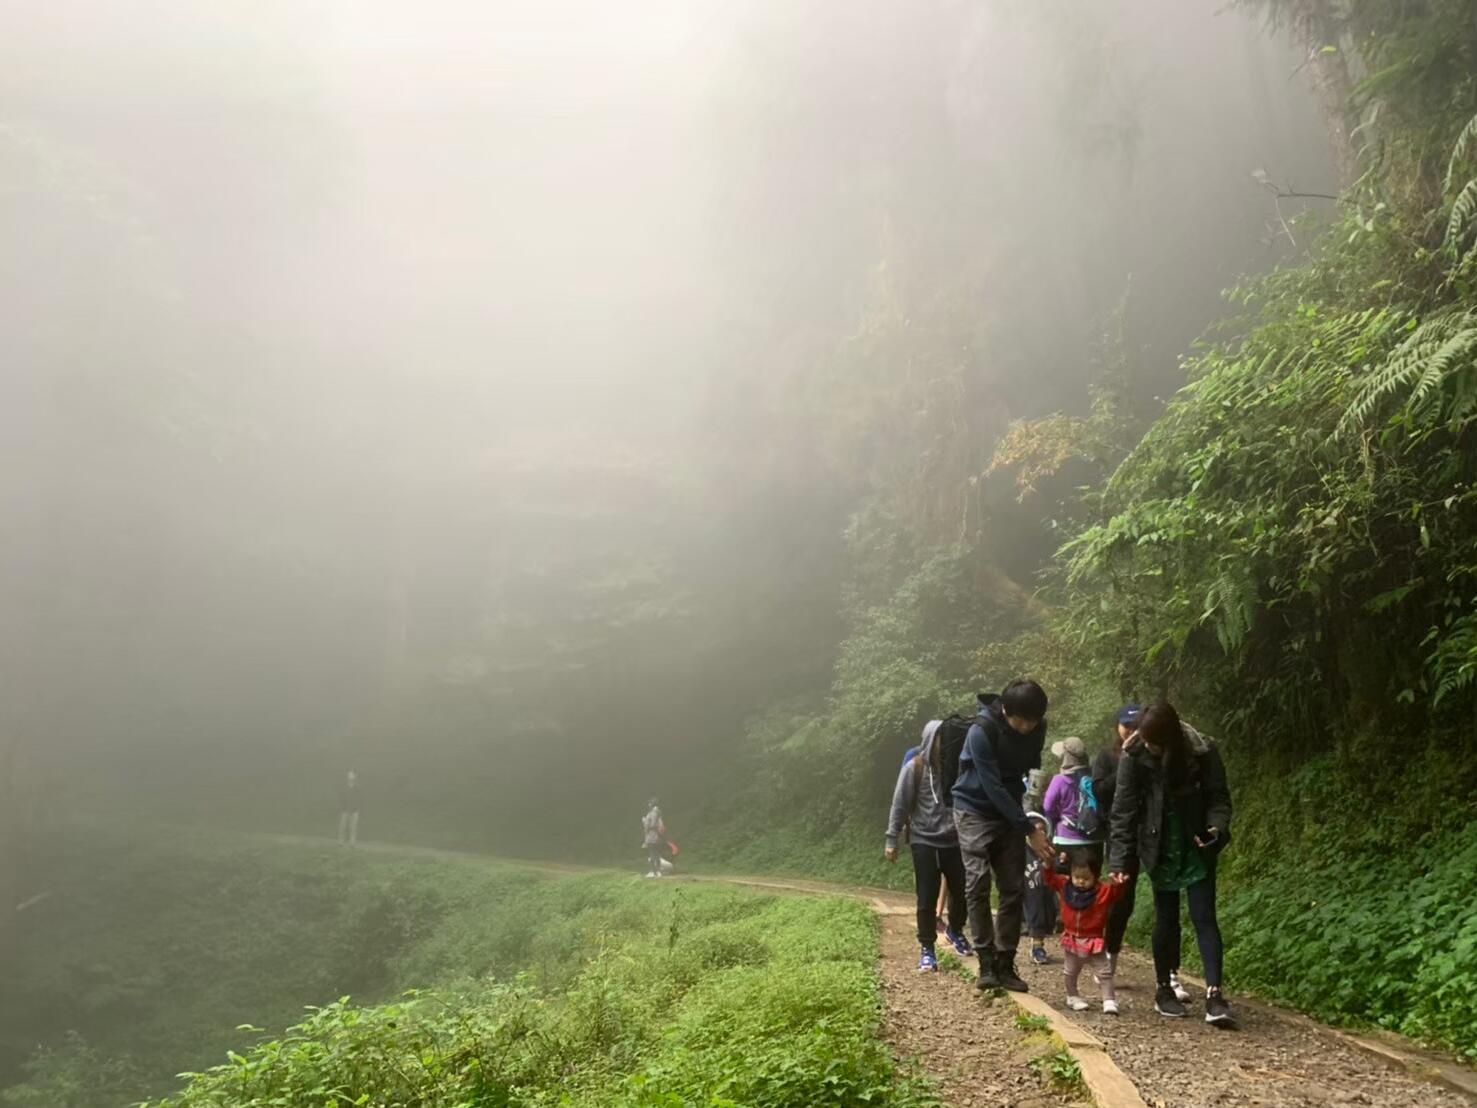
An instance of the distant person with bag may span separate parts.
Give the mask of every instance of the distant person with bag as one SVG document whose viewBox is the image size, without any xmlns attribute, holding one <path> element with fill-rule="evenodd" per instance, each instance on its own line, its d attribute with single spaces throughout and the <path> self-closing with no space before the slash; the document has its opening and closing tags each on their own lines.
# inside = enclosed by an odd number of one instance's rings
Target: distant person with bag
<svg viewBox="0 0 1477 1108">
<path fill-rule="evenodd" d="M 355 770 L 349 768 L 339 788 L 339 845 L 353 847 L 357 845 L 357 835 L 359 822 L 362 788 L 359 776 Z"/>
<path fill-rule="evenodd" d="M 966 898 L 972 941 L 979 963 L 978 987 L 1029 991 L 1014 967 L 1022 922 L 1027 846 L 1049 865 L 1055 856 L 1045 834 L 1030 822 L 1022 805 L 1028 771 L 1039 767 L 1046 731 L 1047 696 L 1034 680 L 1016 680 L 998 696 L 979 695 L 979 712 L 966 737 L 953 794 L 954 818 L 965 868 Z M 991 914 L 991 883 L 999 889 L 997 913 Z"/>
<path fill-rule="evenodd" d="M 650 798 L 648 810 L 642 820 L 643 845 L 647 853 L 648 867 L 647 877 L 660 878 L 663 874 L 663 864 L 666 842 L 666 827 L 656 798 Z"/>
<path fill-rule="evenodd" d="M 955 765 L 964 732 L 962 728 L 946 727 L 945 721 L 932 720 L 923 728 L 922 743 L 901 768 L 895 787 L 885 837 L 884 858 L 895 863 L 900 835 L 908 833 L 915 877 L 917 935 L 920 946 L 919 972 L 936 972 L 937 905 L 941 882 L 948 882 L 948 922 L 943 935 L 961 957 L 970 957 L 974 952 L 963 933 L 967 920 L 964 870 L 951 808 L 950 786 L 953 782 L 945 769 L 951 729 L 962 732 L 953 744 Z"/>
<path fill-rule="evenodd" d="M 1195 929 L 1207 985 L 1205 1021 L 1226 1026 L 1234 1020 L 1222 993 L 1223 943 L 1216 915 L 1215 862 L 1229 840 L 1232 807 L 1224 766 L 1214 741 L 1183 722 L 1169 703 L 1158 703 L 1145 710 L 1134 735 L 1125 743 L 1118 767 L 1111 826 L 1111 867 L 1113 881 L 1125 885 L 1135 867 L 1153 884 L 1155 919 L 1152 943 L 1157 985 L 1154 1008 L 1163 1016 L 1184 1017 L 1188 995 L 1179 982 L 1181 931 L 1179 911 L 1182 893 Z"/>
<path fill-rule="evenodd" d="M 1104 827 L 1110 828 L 1116 790 L 1118 770 L 1124 745 L 1137 728 L 1143 709 L 1139 704 L 1131 703 L 1121 707 L 1118 712 L 1112 741 L 1099 750 L 1092 763 L 1092 777 Z M 1109 963 L 1115 968 L 1127 928 L 1134 910 L 1138 874 L 1130 871 L 1125 884 L 1126 893 L 1112 904 L 1105 933 L 1105 949 Z"/>
</svg>

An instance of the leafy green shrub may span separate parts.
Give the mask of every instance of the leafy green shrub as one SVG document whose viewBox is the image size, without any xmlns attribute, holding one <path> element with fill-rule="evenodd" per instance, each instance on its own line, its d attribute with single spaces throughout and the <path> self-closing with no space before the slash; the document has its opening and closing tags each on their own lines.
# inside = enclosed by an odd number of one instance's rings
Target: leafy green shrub
<svg viewBox="0 0 1477 1108">
<path fill-rule="evenodd" d="M 45 920 L 52 930 L 29 935 L 23 998 L 50 998 L 55 1022 L 97 1033 L 37 1057 L 27 1082 L 10 1091 L 16 1104 L 96 1108 L 166 1091 L 168 1076 L 238 1049 L 239 1058 L 194 1080 L 181 1104 L 251 1103 L 242 1088 L 263 1101 L 349 1086 L 361 1090 L 374 1059 L 403 1058 L 404 1096 L 460 1090 L 590 1088 L 591 1104 L 660 1102 L 657 1086 L 628 1081 L 660 1058 L 664 1031 L 717 980 L 738 974 L 756 999 L 772 986 L 788 998 L 770 1013 L 777 1018 L 795 997 L 785 978 L 812 965 L 826 965 L 846 1009 L 822 1044 L 845 1060 L 864 1048 L 871 1067 L 888 1065 L 858 1028 L 877 1018 L 872 973 L 876 922 L 862 905 L 804 897 L 776 897 L 716 887 L 644 882 L 606 875 L 554 876 L 470 858 L 397 857 L 203 834 L 188 839 L 139 829 L 119 854 L 102 859 L 96 839 L 57 836 L 49 868 L 70 911 Z M 286 1036 L 249 1050 L 239 1022 L 283 1026 L 309 1001 L 328 1002 Z M 378 1008 L 334 1000 L 346 979 L 369 983 L 359 999 L 391 1002 Z M 98 982 L 96 1019 L 76 1003 L 89 994 L 74 987 L 85 973 Z M 688 1091 L 720 1080 L 689 1061 L 682 1070 Z M 116 995 L 127 995 L 134 1019 L 112 1019 Z M 200 905 L 185 894 L 227 874 Z M 499 1037 L 519 1028 L 526 1041 L 510 1052 Z M 429 990 L 395 1001 L 396 992 L 417 982 Z M 815 1055 L 794 1062 L 807 1074 Z M 475 1074 L 457 1067 L 478 1058 Z"/>
<path fill-rule="evenodd" d="M 158 843 L 119 865 L 126 881 L 168 864 L 181 888 L 190 888 L 195 866 L 233 865 L 226 903 L 248 896 L 258 903 L 242 915 L 302 912 L 305 928 L 290 939 L 280 925 L 271 935 L 321 952 L 352 936 L 373 936 L 379 944 L 359 957 L 386 962 L 389 978 L 422 969 L 431 988 L 367 1007 L 342 998 L 316 1008 L 281 1036 L 266 1038 L 254 1027 L 228 1028 L 244 1015 L 270 1015 L 228 1002 L 189 977 L 157 998 L 148 1040 L 119 1040 L 96 1049 L 76 1039 L 33 1060 L 28 1081 L 5 1094 L 18 1108 L 97 1108 L 135 1098 L 159 1083 L 152 1054 L 131 1060 L 108 1053 L 119 1042 L 168 1042 L 172 1014 L 180 1043 L 217 1042 L 194 1032 L 192 1020 L 220 1019 L 219 1037 L 248 1043 L 211 1068 L 188 1074 L 183 1091 L 152 1103 L 155 1108 L 344 1107 L 363 1104 L 461 1108 L 511 1105 L 652 1106 L 927 1104 L 927 1091 L 899 1075 L 877 1035 L 876 920 L 860 903 L 812 897 L 779 897 L 729 888 L 651 883 L 611 876 L 550 876 L 468 859 L 397 859 L 288 847 L 231 858 L 226 839 Z M 224 912 L 197 942 L 259 960 L 253 967 L 231 966 L 227 977 L 253 969 L 262 977 L 299 966 L 232 933 L 240 920 Z M 123 913 L 95 924 L 135 935 L 154 922 Z M 335 902 L 320 903 L 306 874 L 322 878 Z M 123 975 L 133 976 L 122 945 L 108 953 Z M 187 1002 L 196 988 L 210 994 L 211 1010 Z M 343 933 L 313 934 L 332 921 L 335 906 Z M 275 980 L 271 995 L 288 994 L 295 981 Z M 190 944 L 183 943 L 181 966 L 193 966 Z M 146 960 L 152 944 L 140 942 L 137 957 Z"/>
<path fill-rule="evenodd" d="M 633 903 L 645 903 L 648 928 L 607 949 L 561 994 L 539 993 L 525 981 L 413 996 L 394 1004 L 362 1009 L 341 1001 L 318 1010 L 286 1034 L 197 1075 L 178 1097 L 158 1101 L 154 1108 L 246 1108 L 309 1103 L 330 1108 L 365 1103 L 451 1108 L 543 1104 L 718 1105 L 773 1106 L 878 1104 L 904 1106 L 925 1103 L 924 1091 L 898 1078 L 876 1034 L 879 1011 L 871 969 L 875 925 L 867 909 L 846 902 L 748 897 L 718 890 L 687 891 L 698 904 L 693 929 L 669 945 L 655 940 L 661 913 L 657 890 L 643 890 Z M 750 920 L 732 924 L 718 917 L 744 898 L 763 904 Z M 761 933 L 774 936 L 774 966 L 757 965 L 770 957 L 763 947 L 747 949 Z M 670 978 L 689 979 L 694 964 L 708 971 L 675 988 Z"/>
<path fill-rule="evenodd" d="M 1078 1061 L 1068 1050 L 1062 1048 L 1032 1057 L 1028 1063 L 1030 1068 L 1040 1079 L 1056 1089 L 1073 1094 L 1081 1094 L 1085 1090 Z"/>
</svg>

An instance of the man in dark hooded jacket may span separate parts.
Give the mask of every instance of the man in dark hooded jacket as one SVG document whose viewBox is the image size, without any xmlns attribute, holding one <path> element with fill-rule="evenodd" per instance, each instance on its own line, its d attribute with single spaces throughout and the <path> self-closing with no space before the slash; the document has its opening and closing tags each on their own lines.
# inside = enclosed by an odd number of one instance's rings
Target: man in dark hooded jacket
<svg viewBox="0 0 1477 1108">
<path fill-rule="evenodd" d="M 997 696 L 979 695 L 979 713 L 965 740 L 953 793 L 954 816 L 966 873 L 966 897 L 974 947 L 979 958 L 978 987 L 1028 991 L 1015 969 L 1015 956 L 1022 924 L 1025 861 L 1027 846 L 1049 865 L 1055 856 L 1045 834 L 1030 821 L 1022 804 L 1027 772 L 1040 767 L 1046 732 L 1047 695 L 1035 681 L 1017 680 Z M 990 899 L 991 879 L 999 889 L 998 911 L 992 920 Z"/>
</svg>

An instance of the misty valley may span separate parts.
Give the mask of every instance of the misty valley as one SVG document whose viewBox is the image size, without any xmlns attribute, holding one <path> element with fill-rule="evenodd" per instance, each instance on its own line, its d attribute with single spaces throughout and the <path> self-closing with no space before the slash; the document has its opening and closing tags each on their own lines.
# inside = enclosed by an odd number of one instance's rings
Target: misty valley
<svg viewBox="0 0 1477 1108">
<path fill-rule="evenodd" d="M 62 1108 L 1454 1108 L 1477 1099 L 1477 0 L 424 0 L 131 0 L 126 4 L 10 0 L 0 30 L 0 1106 Z"/>
</svg>

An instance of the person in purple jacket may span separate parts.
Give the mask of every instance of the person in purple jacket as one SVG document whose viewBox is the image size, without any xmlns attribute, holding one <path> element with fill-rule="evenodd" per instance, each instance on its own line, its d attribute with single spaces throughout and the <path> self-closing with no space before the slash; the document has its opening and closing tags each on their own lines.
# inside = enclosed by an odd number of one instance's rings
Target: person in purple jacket
<svg viewBox="0 0 1477 1108">
<path fill-rule="evenodd" d="M 1070 737 L 1053 744 L 1051 752 L 1061 759 L 1061 768 L 1048 785 L 1043 802 L 1043 811 L 1051 826 L 1052 843 L 1061 853 L 1080 846 L 1100 846 L 1106 837 L 1097 812 L 1083 812 L 1082 796 L 1084 791 L 1082 779 L 1088 774 L 1088 754 L 1083 740 L 1078 737 Z"/>
</svg>

